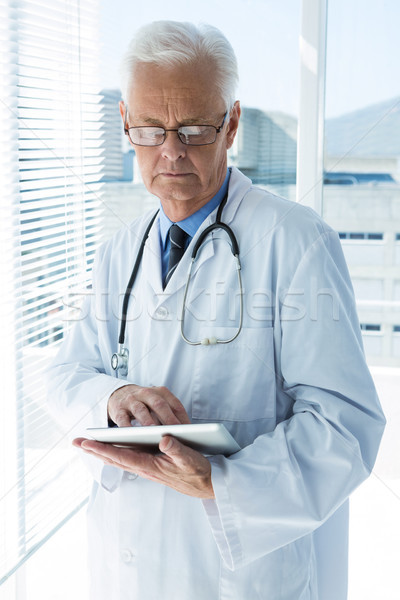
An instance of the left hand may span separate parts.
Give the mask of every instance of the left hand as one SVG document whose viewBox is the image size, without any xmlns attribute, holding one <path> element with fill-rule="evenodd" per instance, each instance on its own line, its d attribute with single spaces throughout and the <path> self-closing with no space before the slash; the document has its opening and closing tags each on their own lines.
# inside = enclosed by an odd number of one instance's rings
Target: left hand
<svg viewBox="0 0 400 600">
<path fill-rule="evenodd" d="M 211 480 L 211 464 L 203 455 L 183 444 L 171 436 L 164 436 L 159 444 L 159 448 L 162 453 L 154 455 L 142 450 L 137 446 L 133 448 L 122 448 L 106 443 L 80 438 L 73 440 L 73 445 L 82 449 L 88 454 L 92 455 L 101 460 L 106 464 L 111 465 L 136 474 L 147 479 L 166 485 L 181 493 L 191 496 L 206 499 L 215 498 Z"/>
</svg>

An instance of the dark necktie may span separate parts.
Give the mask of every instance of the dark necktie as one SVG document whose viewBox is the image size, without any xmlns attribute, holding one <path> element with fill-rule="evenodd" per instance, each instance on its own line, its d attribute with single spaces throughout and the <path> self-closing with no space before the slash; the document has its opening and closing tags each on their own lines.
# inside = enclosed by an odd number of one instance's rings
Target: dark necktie
<svg viewBox="0 0 400 600">
<path fill-rule="evenodd" d="M 164 282 L 164 288 L 166 287 L 170 279 L 176 268 L 184 253 L 187 239 L 189 237 L 187 233 L 181 229 L 178 225 L 174 224 L 170 228 L 169 232 L 170 246 L 170 252 L 169 257 L 168 270 Z"/>
</svg>

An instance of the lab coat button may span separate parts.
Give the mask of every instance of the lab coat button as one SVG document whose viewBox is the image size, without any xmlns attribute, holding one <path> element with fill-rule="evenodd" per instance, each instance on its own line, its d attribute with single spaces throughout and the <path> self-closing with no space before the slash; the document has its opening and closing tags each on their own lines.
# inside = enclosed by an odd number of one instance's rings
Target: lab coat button
<svg viewBox="0 0 400 600">
<path fill-rule="evenodd" d="M 130 480 L 135 480 L 138 476 L 137 474 L 133 473 L 128 473 L 127 475 L 127 479 Z"/>
<path fill-rule="evenodd" d="M 127 563 L 132 562 L 134 558 L 134 554 L 128 549 L 125 549 L 121 551 L 121 558 L 123 562 Z"/>
<path fill-rule="evenodd" d="M 169 315 L 168 309 L 164 306 L 160 306 L 156 311 L 156 317 L 159 319 L 161 319 L 166 320 Z"/>
</svg>

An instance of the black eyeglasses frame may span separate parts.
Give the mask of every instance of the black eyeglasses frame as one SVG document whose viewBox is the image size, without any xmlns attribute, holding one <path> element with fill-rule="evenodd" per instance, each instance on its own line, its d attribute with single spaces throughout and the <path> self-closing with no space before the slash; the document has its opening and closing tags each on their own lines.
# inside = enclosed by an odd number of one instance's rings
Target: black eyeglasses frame
<svg viewBox="0 0 400 600">
<path fill-rule="evenodd" d="M 221 125 L 217 127 L 213 125 L 205 124 L 193 124 L 186 126 L 182 126 L 178 128 L 168 129 L 163 128 L 165 127 L 150 125 L 152 126 L 147 126 L 127 127 L 127 115 L 128 111 L 126 107 L 125 113 L 124 126 L 124 132 L 129 138 L 132 144 L 139 146 L 146 147 L 156 147 L 161 145 L 166 141 L 166 132 L 176 132 L 180 140 L 184 145 L 193 146 L 201 146 L 214 144 L 217 138 L 217 134 L 220 133 L 225 123 L 226 118 L 228 114 L 228 110 L 224 115 Z M 179 131 L 185 127 L 197 127 L 195 126 L 210 127 L 216 131 L 215 138 L 212 142 L 208 142 L 200 144 L 189 144 L 183 140 L 184 135 Z M 164 130 L 163 141 L 158 144 L 138 144 L 137 142 L 133 142 L 129 132 L 132 129 L 142 129 L 146 127 L 153 128 L 155 127 Z"/>
</svg>

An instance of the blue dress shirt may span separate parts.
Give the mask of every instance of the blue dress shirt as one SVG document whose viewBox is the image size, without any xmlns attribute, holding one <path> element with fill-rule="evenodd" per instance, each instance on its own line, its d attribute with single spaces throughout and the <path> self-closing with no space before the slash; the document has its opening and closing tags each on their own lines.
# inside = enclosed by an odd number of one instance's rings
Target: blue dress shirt
<svg viewBox="0 0 400 600">
<path fill-rule="evenodd" d="M 230 174 L 230 170 L 228 169 L 225 179 L 220 189 L 214 197 L 197 211 L 185 219 L 176 223 L 188 234 L 187 245 L 188 245 L 203 221 L 207 218 L 220 203 L 223 199 L 227 192 Z M 159 222 L 160 234 L 160 243 L 162 262 L 162 277 L 164 281 L 168 269 L 168 265 L 170 250 L 170 242 L 168 233 L 173 222 L 166 216 L 160 202 L 160 218 Z"/>
</svg>

